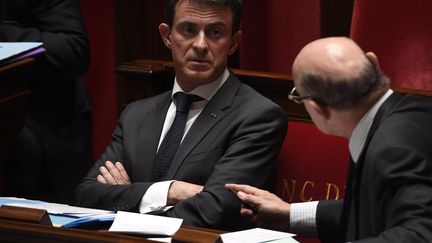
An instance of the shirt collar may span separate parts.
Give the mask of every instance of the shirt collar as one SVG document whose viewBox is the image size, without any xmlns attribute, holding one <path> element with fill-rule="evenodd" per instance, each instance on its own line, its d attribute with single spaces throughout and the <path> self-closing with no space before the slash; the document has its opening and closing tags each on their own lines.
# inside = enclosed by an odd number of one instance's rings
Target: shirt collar
<svg viewBox="0 0 432 243">
<path fill-rule="evenodd" d="M 187 94 L 192 94 L 197 95 L 201 97 L 207 101 L 209 101 L 223 84 L 225 83 L 228 78 L 230 74 L 230 73 L 227 68 L 226 68 L 220 77 L 215 80 L 215 81 L 202 85 L 187 93 Z M 182 92 L 186 93 L 182 89 L 179 85 L 178 85 L 176 77 L 175 80 L 171 96 L 178 92 Z"/>
<path fill-rule="evenodd" d="M 377 113 L 379 109 L 385 101 L 393 92 L 393 90 L 389 89 L 375 104 L 361 119 L 354 129 L 349 141 L 349 146 L 350 154 L 354 162 L 356 163 L 362 151 L 366 141 L 370 128 Z"/>
</svg>

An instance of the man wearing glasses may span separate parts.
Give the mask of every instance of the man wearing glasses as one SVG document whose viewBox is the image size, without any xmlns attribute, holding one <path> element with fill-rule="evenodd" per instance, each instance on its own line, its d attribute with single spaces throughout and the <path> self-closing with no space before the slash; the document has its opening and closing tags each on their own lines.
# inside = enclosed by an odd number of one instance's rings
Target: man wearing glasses
<svg viewBox="0 0 432 243">
<path fill-rule="evenodd" d="M 343 242 L 361 240 L 361 242 L 430 242 L 432 236 L 432 100 L 428 97 L 399 94 L 390 89 L 389 80 L 379 69 L 377 57 L 372 53 L 365 53 L 350 39 L 338 37 L 317 40 L 304 47 L 295 59 L 293 66 L 293 75 L 295 87 L 288 97 L 295 102 L 304 104 L 313 121 L 322 132 L 347 138 L 349 142 L 350 157 L 348 178 L 344 200 L 334 200 L 288 204 L 273 194 L 247 185 L 227 184 L 226 187 L 237 192 L 239 198 L 254 209 L 241 208 L 241 213 L 245 216 L 251 216 L 259 223 L 265 223 L 276 229 L 288 230 L 301 235 L 318 236 L 322 242 Z"/>
</svg>

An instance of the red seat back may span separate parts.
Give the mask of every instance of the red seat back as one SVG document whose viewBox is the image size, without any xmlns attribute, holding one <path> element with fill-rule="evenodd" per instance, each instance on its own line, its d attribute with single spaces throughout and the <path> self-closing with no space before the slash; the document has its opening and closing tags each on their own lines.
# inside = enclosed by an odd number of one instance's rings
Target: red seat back
<svg viewBox="0 0 432 243">
<path fill-rule="evenodd" d="M 347 140 L 342 138 L 324 134 L 312 123 L 290 121 L 288 127 L 287 135 L 278 158 L 278 164 L 276 194 L 288 202 L 297 202 L 327 199 L 337 199 L 343 197 L 345 187 L 346 177 L 349 155 Z"/>
<path fill-rule="evenodd" d="M 381 67 L 386 74 L 390 77 L 393 86 L 413 89 L 432 90 L 432 22 L 431 17 L 432 1 L 428 0 L 355 0 L 350 37 L 355 41 L 366 51 L 372 51 L 376 53 L 379 59 Z"/>
<path fill-rule="evenodd" d="M 278 158 L 276 194 L 284 200 L 288 202 L 299 202 L 315 200 L 332 199 L 337 199 L 343 197 L 346 182 L 346 176 L 349 156 L 347 140 L 342 138 L 323 134 L 314 124 L 303 122 L 292 122 L 290 121 L 288 125 L 288 132 Z M 321 242 L 317 239 L 311 238 L 297 238 L 300 242 L 307 243 L 316 243 Z"/>
</svg>

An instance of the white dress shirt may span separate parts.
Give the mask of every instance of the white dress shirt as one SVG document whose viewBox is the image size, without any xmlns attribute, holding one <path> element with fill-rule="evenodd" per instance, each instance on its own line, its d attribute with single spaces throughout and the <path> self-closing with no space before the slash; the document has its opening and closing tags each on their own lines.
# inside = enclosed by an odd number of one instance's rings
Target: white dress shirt
<svg viewBox="0 0 432 243">
<path fill-rule="evenodd" d="M 311 201 L 313 202 L 295 203 L 291 203 L 290 218 L 290 230 L 291 232 L 306 236 L 317 236 L 316 221 L 316 213 L 317 209 L 318 201 Z M 369 130 L 378 111 L 381 106 L 384 102 L 393 92 L 390 88 L 374 105 L 361 119 L 354 129 L 349 141 L 349 151 L 354 163 L 356 163 L 363 149 Z"/>
<path fill-rule="evenodd" d="M 193 94 L 201 97 L 205 100 L 195 102 L 191 104 L 183 137 L 187 134 L 190 128 L 204 108 L 214 95 L 225 82 L 228 78 L 230 74 L 227 68 L 221 76 L 213 82 L 202 85 L 186 94 Z M 166 181 L 157 182 L 151 185 L 143 196 L 140 205 L 139 211 L 142 213 L 155 212 L 153 213 L 165 212 L 173 206 L 167 206 L 167 198 L 170 185 L 175 180 L 170 180 Z M 158 149 L 174 120 L 176 112 L 175 102 L 172 101 L 167 113 L 161 135 L 159 142 Z M 184 92 L 175 79 L 171 97 L 178 92 Z"/>
</svg>

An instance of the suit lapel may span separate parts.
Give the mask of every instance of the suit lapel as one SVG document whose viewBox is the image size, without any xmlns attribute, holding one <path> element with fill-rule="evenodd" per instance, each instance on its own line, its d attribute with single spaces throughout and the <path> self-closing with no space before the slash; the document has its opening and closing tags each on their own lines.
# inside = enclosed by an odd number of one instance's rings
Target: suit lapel
<svg viewBox="0 0 432 243">
<path fill-rule="evenodd" d="M 353 202 L 353 196 L 355 189 L 355 187 L 354 189 L 356 174 L 355 176 L 356 170 L 356 166 L 350 155 L 349 161 L 348 174 L 344 201 L 341 222 L 342 231 L 345 236 L 344 238 L 347 239 L 351 238 L 353 234 L 353 228 L 354 230 L 352 219 L 353 221 L 353 209 L 354 211 Z"/>
<path fill-rule="evenodd" d="M 235 76 L 231 74 L 227 80 L 208 103 L 203 110 L 192 126 L 189 130 L 180 146 L 168 172 L 167 178 L 174 178 L 179 168 L 187 156 L 218 122 L 224 118 L 226 114 L 225 110 L 231 106 L 235 96 L 241 84 L 239 80 Z"/>
<path fill-rule="evenodd" d="M 344 201 L 344 209 L 342 217 L 342 227 L 346 227 L 345 231 L 346 235 L 346 240 L 350 241 L 358 239 L 359 233 L 359 211 L 360 189 L 363 167 L 367 149 L 372 138 L 381 123 L 389 114 L 393 109 L 393 108 L 404 96 L 403 94 L 393 93 L 382 105 L 375 116 L 361 153 L 357 162 L 354 164 L 350 158 L 350 169 L 348 177 L 346 193 L 345 192 L 346 197 Z"/>
<path fill-rule="evenodd" d="M 156 103 L 155 107 L 146 114 L 146 120 L 141 124 L 141 128 L 138 132 L 140 133 L 138 137 L 139 139 L 137 146 L 136 158 L 133 159 L 138 163 L 134 166 L 137 168 L 134 172 L 134 176 L 135 180 L 142 181 L 148 181 L 150 180 L 155 157 L 160 136 L 166 116 L 166 114 L 171 103 L 171 97 L 170 99 L 171 92 L 166 93 L 161 95 L 159 99 Z"/>
</svg>

